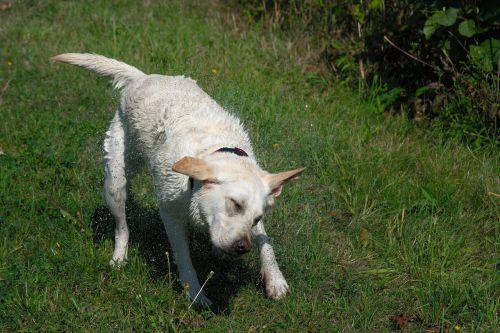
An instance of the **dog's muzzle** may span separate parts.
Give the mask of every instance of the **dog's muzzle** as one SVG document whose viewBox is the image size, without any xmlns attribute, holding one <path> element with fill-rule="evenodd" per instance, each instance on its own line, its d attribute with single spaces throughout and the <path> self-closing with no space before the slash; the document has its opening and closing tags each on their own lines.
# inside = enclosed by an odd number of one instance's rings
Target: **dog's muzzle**
<svg viewBox="0 0 500 333">
<path fill-rule="evenodd" d="M 250 251 L 252 246 L 252 245 L 249 239 L 245 237 L 246 238 L 243 238 L 234 242 L 232 246 L 233 250 L 237 255 L 241 255 L 246 253 Z"/>
<path fill-rule="evenodd" d="M 250 251 L 252 247 L 252 245 L 249 239 L 247 238 L 243 238 L 241 239 L 233 242 L 233 244 L 229 247 L 225 248 L 219 247 L 214 246 L 213 251 L 214 249 L 215 254 L 228 259 L 231 258 L 235 258 L 240 256 Z"/>
</svg>

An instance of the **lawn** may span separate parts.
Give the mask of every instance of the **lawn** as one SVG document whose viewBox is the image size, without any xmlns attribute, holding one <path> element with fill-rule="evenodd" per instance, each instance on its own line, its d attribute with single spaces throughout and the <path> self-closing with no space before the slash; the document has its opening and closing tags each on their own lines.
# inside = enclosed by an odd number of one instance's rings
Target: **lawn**
<svg viewBox="0 0 500 333">
<path fill-rule="evenodd" d="M 278 35 L 245 25 L 225 8 L 204 2 L 108 1 L 42 1 L 14 1 L 11 8 L 0 13 L 0 332 L 72 331 L 208 331 L 385 332 L 401 329 L 410 332 L 491 332 L 499 330 L 500 283 L 499 275 L 500 157 L 498 146 L 473 147 L 443 139 L 437 131 L 402 117 L 378 115 L 358 94 L 302 69 L 298 47 Z M 106 80 L 78 68 L 48 62 L 51 56 L 66 52 L 94 52 L 125 61 L 148 73 L 183 74 L 194 78 L 212 97 L 243 120 L 250 133 L 259 160 L 271 172 L 306 166 L 302 179 L 288 186 L 266 218 L 266 226 L 272 238 L 280 266 L 293 292 L 281 302 L 265 299 L 258 276 L 259 265 L 256 251 L 230 263 L 212 257 L 206 235 L 194 229 L 191 238 L 194 262 L 202 281 L 212 269 L 215 274 L 207 283 L 206 292 L 214 302 L 213 309 L 192 309 L 176 277 L 176 269 L 154 200 L 151 179 L 146 172 L 133 180 L 133 197 L 127 210 L 132 231 L 128 266 L 112 270 L 107 265 L 112 253 L 113 220 L 102 195 L 103 180 L 102 143 L 119 98 Z"/>
</svg>

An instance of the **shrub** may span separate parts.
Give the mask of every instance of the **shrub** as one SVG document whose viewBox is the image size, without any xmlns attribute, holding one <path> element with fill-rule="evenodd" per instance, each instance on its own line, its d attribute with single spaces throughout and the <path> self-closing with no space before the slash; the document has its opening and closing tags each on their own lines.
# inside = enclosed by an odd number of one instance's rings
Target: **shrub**
<svg viewBox="0 0 500 333">
<path fill-rule="evenodd" d="M 498 143 L 500 112 L 499 108 L 500 44 L 500 8 L 496 0 L 478 1 L 452 1 L 430 0 L 425 1 L 393 0 L 342 0 L 338 1 L 318 0 L 295 1 L 291 0 L 232 0 L 252 22 L 263 22 L 273 29 L 278 29 L 285 32 L 301 32 L 308 35 L 310 41 L 321 46 L 322 51 L 317 61 L 324 61 L 333 77 L 340 78 L 345 82 L 361 82 L 365 89 L 370 90 L 369 97 L 379 110 L 404 110 L 416 119 L 437 119 L 448 132 L 480 143 L 487 138 L 492 138 Z"/>
</svg>

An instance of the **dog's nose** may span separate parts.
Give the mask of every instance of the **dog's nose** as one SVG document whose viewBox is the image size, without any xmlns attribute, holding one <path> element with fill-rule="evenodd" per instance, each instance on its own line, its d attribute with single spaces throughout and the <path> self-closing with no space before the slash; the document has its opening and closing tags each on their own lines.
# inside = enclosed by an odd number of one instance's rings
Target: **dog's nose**
<svg viewBox="0 0 500 333">
<path fill-rule="evenodd" d="M 234 242 L 233 244 L 233 248 L 236 253 L 241 255 L 250 251 L 252 246 L 248 238 L 243 238 L 239 240 Z"/>
</svg>

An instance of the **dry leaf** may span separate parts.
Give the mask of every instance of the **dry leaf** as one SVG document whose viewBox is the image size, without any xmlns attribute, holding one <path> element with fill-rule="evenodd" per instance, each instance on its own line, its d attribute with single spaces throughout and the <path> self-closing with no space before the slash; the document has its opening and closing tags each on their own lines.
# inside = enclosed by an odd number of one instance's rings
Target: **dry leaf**
<svg viewBox="0 0 500 333">
<path fill-rule="evenodd" d="M 389 317 L 389 318 L 395 325 L 398 329 L 403 329 L 406 325 L 409 319 L 408 316 L 402 313 L 403 314 L 394 315 Z"/>
<path fill-rule="evenodd" d="M 2 104 L 3 97 L 7 90 L 9 86 L 11 79 L 10 79 L 6 81 L 0 90 L 0 104 Z"/>
<path fill-rule="evenodd" d="M 371 236 L 371 235 L 367 229 L 363 228 L 361 228 L 358 237 L 359 242 L 361 243 L 363 247 L 366 247 L 369 243 Z"/>
<path fill-rule="evenodd" d="M 195 316 L 195 317 L 182 320 L 182 323 L 191 328 L 193 328 L 195 329 L 203 327 L 206 323 L 206 321 L 200 316 Z"/>
<path fill-rule="evenodd" d="M 428 326 L 425 330 L 425 333 L 448 333 L 449 331 L 448 324 L 445 323 L 444 325 L 432 325 Z"/>
<path fill-rule="evenodd" d="M 4 2 L 6 3 L 0 3 L 0 11 L 5 11 L 11 8 L 12 6 L 13 5 L 9 2 Z"/>
<path fill-rule="evenodd" d="M 330 216 L 340 222 L 348 222 L 350 221 L 352 217 L 352 213 L 347 211 L 342 211 L 334 210 L 330 212 Z"/>
</svg>

